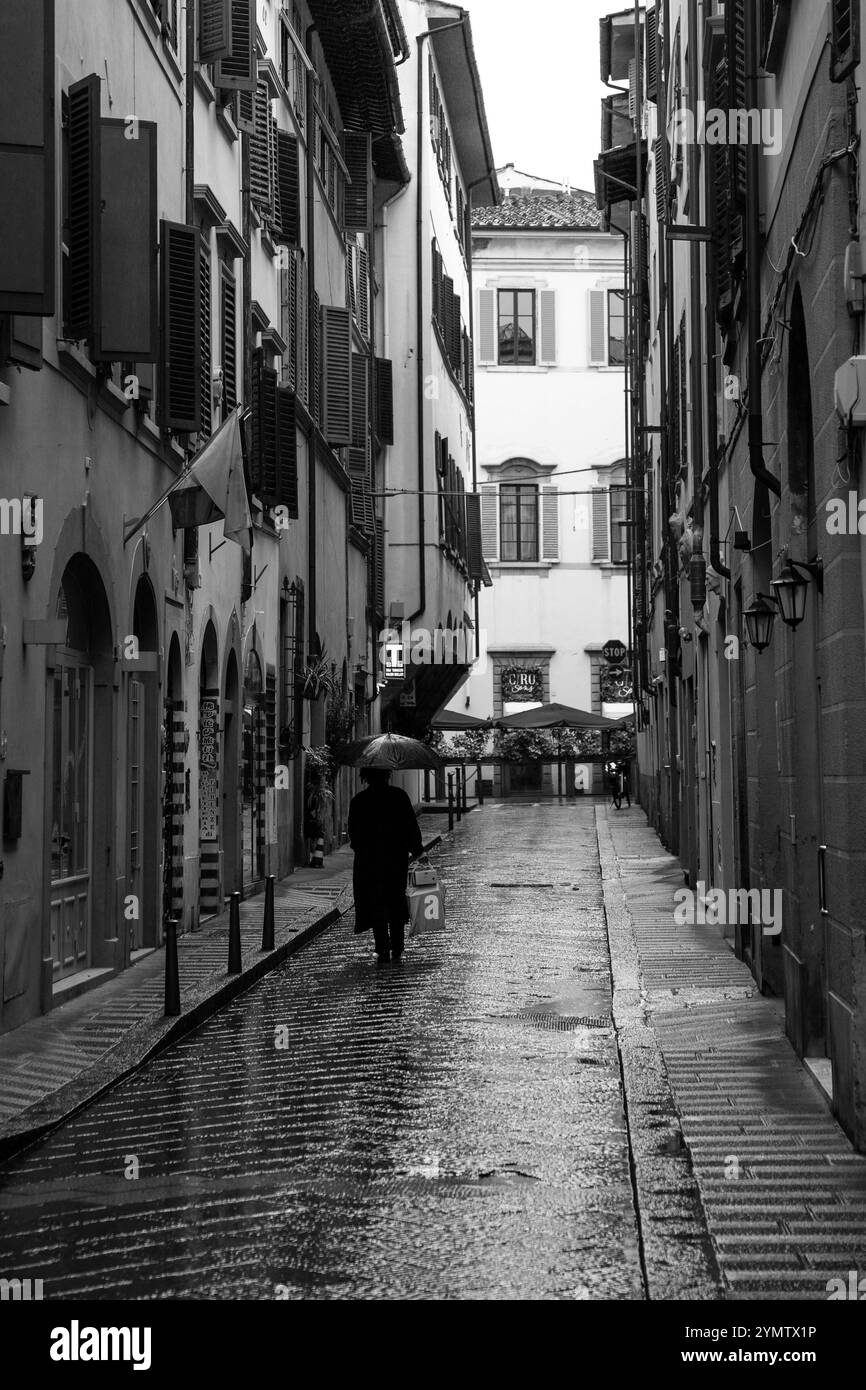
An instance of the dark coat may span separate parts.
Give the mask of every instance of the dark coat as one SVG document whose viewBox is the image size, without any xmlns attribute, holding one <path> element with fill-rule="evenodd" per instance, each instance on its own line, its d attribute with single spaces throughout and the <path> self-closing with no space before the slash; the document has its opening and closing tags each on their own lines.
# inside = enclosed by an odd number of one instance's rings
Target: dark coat
<svg viewBox="0 0 866 1390">
<path fill-rule="evenodd" d="M 354 852 L 353 885 L 355 908 L 355 932 L 359 933 L 387 923 L 407 923 L 409 914 L 406 899 L 407 876 L 409 857 L 422 854 L 423 845 L 420 827 L 409 797 L 403 789 L 385 784 L 365 788 L 352 799 L 349 809 L 348 824 L 349 841 Z"/>
</svg>

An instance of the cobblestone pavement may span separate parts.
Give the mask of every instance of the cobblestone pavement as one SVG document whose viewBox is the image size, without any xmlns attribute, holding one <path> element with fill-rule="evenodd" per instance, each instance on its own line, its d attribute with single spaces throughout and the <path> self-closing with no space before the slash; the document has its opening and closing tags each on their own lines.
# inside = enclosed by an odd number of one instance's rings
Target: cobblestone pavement
<svg viewBox="0 0 866 1390">
<path fill-rule="evenodd" d="M 617 1048 L 610 1022 L 610 972 L 592 803 L 492 806 L 472 815 L 434 857 L 447 887 L 448 931 L 410 945 L 404 966 L 376 967 L 369 938 L 353 936 L 351 915 L 184 1039 L 4 1169 L 0 1191 L 0 1274 L 43 1279 L 45 1298 L 315 1298 L 642 1299 L 644 1293 Z"/>
</svg>

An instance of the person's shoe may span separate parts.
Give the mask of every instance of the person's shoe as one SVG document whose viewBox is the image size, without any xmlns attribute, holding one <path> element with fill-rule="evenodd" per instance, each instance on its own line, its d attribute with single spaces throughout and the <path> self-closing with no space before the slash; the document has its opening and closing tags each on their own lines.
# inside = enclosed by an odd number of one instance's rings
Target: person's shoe
<svg viewBox="0 0 866 1390">
<path fill-rule="evenodd" d="M 394 964 L 403 965 L 403 951 L 393 951 L 391 954 L 391 959 Z"/>
<path fill-rule="evenodd" d="M 389 956 L 388 952 L 383 952 L 377 954 L 377 962 L 380 967 L 389 963 Z"/>
</svg>

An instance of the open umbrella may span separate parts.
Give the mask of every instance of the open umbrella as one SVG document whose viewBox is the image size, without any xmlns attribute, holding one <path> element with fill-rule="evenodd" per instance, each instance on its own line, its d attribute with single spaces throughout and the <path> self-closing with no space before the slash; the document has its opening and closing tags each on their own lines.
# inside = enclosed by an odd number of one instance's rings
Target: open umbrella
<svg viewBox="0 0 866 1390">
<path fill-rule="evenodd" d="M 431 726 L 435 729 L 446 731 L 469 730 L 488 728 L 490 724 L 489 720 L 463 713 L 444 709 L 431 720 Z"/>
<path fill-rule="evenodd" d="M 498 727 L 505 729 L 546 729 L 565 728 L 610 730 L 619 727 L 618 721 L 609 719 L 601 715 L 556 703 L 551 703 L 506 716 L 496 721 Z"/>
<path fill-rule="evenodd" d="M 430 747 L 412 738 L 388 732 L 375 735 L 353 742 L 334 752 L 340 762 L 361 768 L 375 768 L 399 770 L 418 769 L 437 769 L 443 766 L 442 760 Z"/>
</svg>

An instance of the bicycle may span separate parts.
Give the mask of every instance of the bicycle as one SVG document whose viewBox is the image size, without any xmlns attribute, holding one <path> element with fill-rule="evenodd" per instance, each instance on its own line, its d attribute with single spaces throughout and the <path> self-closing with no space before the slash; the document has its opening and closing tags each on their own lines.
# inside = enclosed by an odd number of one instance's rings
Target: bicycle
<svg viewBox="0 0 866 1390">
<path fill-rule="evenodd" d="M 630 792 L 625 768 L 620 765 L 616 769 L 613 775 L 612 802 L 617 811 L 621 809 L 624 797 L 630 810 Z"/>
</svg>

